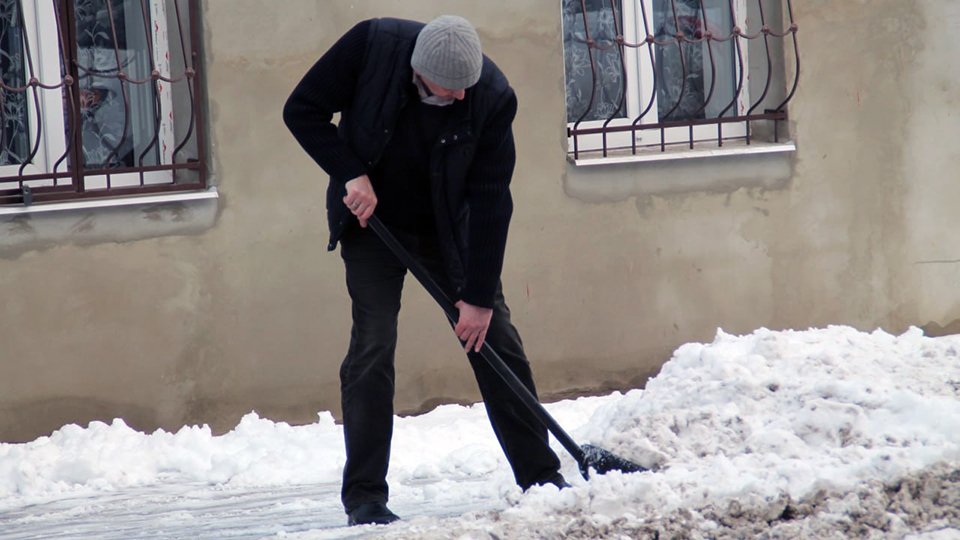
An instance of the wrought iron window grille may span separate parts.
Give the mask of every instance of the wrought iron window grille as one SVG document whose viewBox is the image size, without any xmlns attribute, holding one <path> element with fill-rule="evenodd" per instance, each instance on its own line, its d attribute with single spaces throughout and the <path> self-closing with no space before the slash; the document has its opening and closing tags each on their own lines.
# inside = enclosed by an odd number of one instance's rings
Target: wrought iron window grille
<svg viewBox="0 0 960 540">
<path fill-rule="evenodd" d="M 201 97 L 199 0 L 12 0 L 0 2 L 0 206 L 95 198 L 127 196 L 206 189 L 206 180 Z"/>
<path fill-rule="evenodd" d="M 787 120 L 787 106 L 797 90 L 800 70 L 800 57 L 791 0 L 562 0 L 568 125 L 569 152 L 574 160 L 588 156 L 631 155 L 680 147 L 692 150 L 698 145 L 716 148 L 736 139 L 749 146 L 761 131 L 770 142 L 779 142 Z M 794 63 L 793 81 L 785 81 L 785 55 L 791 51 Z M 754 55 L 761 51 L 760 59 L 746 57 L 752 42 Z M 775 83 L 782 84 L 781 96 L 775 95 Z M 631 24 L 636 40 L 627 39 Z M 763 83 L 760 92 L 754 90 L 757 80 Z"/>
</svg>

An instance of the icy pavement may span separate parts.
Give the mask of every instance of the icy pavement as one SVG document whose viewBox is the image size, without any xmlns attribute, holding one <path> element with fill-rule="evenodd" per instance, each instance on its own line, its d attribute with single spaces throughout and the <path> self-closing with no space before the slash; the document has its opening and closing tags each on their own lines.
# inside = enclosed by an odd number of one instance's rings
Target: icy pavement
<svg viewBox="0 0 960 540">
<path fill-rule="evenodd" d="M 202 485 L 167 485 L 125 489 L 114 492 L 69 497 L 5 512 L 0 519 L 3 538 L 16 539 L 56 538 L 121 539 L 139 538 L 168 539 L 199 538 L 264 538 L 288 530 L 306 530 L 343 526 L 342 520 L 334 519 L 339 508 L 336 504 L 336 486 L 331 485 L 274 489 L 226 489 Z"/>
<path fill-rule="evenodd" d="M 247 415 L 232 432 L 215 438 L 207 427 L 189 426 L 177 432 L 138 433 L 119 421 L 68 427 L 24 445 L 0 444 L 0 539 L 293 538 L 300 540 L 351 538 L 489 540 L 629 538 L 726 539 L 760 538 L 960 540 L 960 337 L 927 338 L 915 328 L 899 336 L 832 326 L 826 329 L 776 332 L 763 329 L 742 337 L 719 332 L 712 343 L 683 345 L 644 390 L 549 404 L 548 409 L 578 442 L 596 444 L 657 471 L 628 475 L 613 473 L 583 481 L 572 459 L 555 444 L 572 489 L 535 488 L 523 494 L 515 485 L 481 407 L 443 406 L 425 415 L 397 419 L 390 476 L 392 508 L 404 521 L 385 527 L 346 527 L 338 495 L 343 458 L 341 429 L 325 411 L 312 425 L 295 427 Z"/>
<path fill-rule="evenodd" d="M 144 539 L 165 540 L 192 538 L 213 539 L 249 539 L 295 537 L 297 532 L 309 532 L 308 538 L 326 539 L 379 537 L 380 533 L 375 527 L 344 528 L 346 519 L 339 501 L 339 484 L 269 488 L 228 488 L 221 486 L 175 484 L 126 489 L 115 492 L 68 497 L 0 513 L 0 538 L 12 540 L 43 539 L 87 539 L 110 540 Z M 391 505 L 401 514 L 410 515 L 427 511 L 422 519 L 440 519 L 494 506 L 475 502 L 466 507 L 464 501 L 456 500 L 451 504 L 433 503 L 428 508 L 403 502 Z"/>
</svg>

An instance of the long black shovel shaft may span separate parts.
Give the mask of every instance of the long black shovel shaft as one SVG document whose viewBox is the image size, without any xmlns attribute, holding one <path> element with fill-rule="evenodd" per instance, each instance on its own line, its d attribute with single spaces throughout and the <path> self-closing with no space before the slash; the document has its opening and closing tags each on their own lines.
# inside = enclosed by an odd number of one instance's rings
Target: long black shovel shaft
<svg viewBox="0 0 960 540">
<path fill-rule="evenodd" d="M 481 347 L 480 354 L 539 420 L 582 467 L 586 458 L 584 451 L 563 429 L 536 398 L 510 369 L 499 355 L 486 341 Z M 412 273 L 442 308 L 451 322 L 455 325 L 460 313 L 451 300 L 418 261 L 416 261 L 374 214 L 368 220 L 368 224 L 389 248 Z"/>
</svg>

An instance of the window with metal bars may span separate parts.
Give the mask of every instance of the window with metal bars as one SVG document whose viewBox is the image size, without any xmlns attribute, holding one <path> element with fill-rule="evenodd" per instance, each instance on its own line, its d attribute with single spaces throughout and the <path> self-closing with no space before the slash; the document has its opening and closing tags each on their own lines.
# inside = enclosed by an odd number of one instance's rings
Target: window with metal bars
<svg viewBox="0 0 960 540">
<path fill-rule="evenodd" d="M 0 206 L 76 199 L 125 196 L 172 191 L 198 190 L 206 188 L 199 72 L 199 0 L 0 0 Z"/>
<path fill-rule="evenodd" d="M 759 133 L 777 143 L 787 119 L 787 105 L 796 90 L 799 74 L 799 52 L 790 0 L 562 0 L 562 13 L 569 151 L 574 161 L 709 147 L 716 148 L 735 142 L 749 146 Z M 785 51 L 792 53 L 795 72 L 790 82 L 786 80 Z"/>
</svg>

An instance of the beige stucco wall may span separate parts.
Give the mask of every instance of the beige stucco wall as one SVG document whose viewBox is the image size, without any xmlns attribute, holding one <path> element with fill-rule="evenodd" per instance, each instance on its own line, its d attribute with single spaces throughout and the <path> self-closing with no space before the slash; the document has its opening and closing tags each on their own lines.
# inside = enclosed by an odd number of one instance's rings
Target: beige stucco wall
<svg viewBox="0 0 960 540">
<path fill-rule="evenodd" d="M 515 127 L 519 156 L 513 191 L 516 207 L 503 277 L 507 296 L 545 397 L 641 386 L 682 342 L 710 340 L 718 326 L 730 332 L 843 324 L 898 332 L 913 324 L 937 331 L 960 330 L 960 212 L 954 177 L 959 167 L 957 106 L 960 101 L 960 5 L 943 1 L 794 2 L 802 57 L 800 87 L 789 108 L 796 154 L 581 169 L 567 164 L 558 0 L 407 2 L 316 0 L 208 0 L 203 2 L 211 166 L 219 201 L 0 219 L 0 441 L 28 440 L 67 423 L 121 417 L 136 429 L 176 429 L 186 423 L 208 423 L 223 432 L 251 409 L 276 420 L 311 422 L 319 410 L 339 410 L 338 367 L 347 343 L 349 308 L 339 256 L 325 251 L 324 175 L 298 147 L 281 122 L 283 100 L 320 53 L 356 21 L 381 14 L 426 19 L 445 12 L 460 13 L 476 23 L 487 51 L 511 78 L 521 103 Z M 413 412 L 438 402 L 478 400 L 473 378 L 439 311 L 411 280 L 405 295 L 398 355 L 397 410 Z"/>
</svg>

